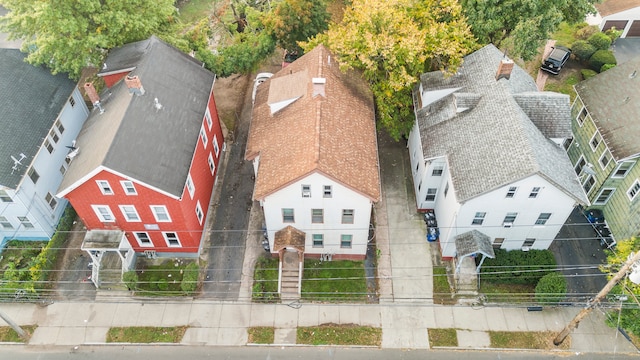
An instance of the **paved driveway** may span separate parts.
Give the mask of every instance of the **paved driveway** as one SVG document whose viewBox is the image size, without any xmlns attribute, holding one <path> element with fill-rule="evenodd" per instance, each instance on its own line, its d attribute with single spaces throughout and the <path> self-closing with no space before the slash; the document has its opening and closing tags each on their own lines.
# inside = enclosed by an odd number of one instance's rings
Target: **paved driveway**
<svg viewBox="0 0 640 360">
<path fill-rule="evenodd" d="M 622 39 L 617 39 L 611 48 L 619 65 L 632 59 L 640 57 L 640 38 L 626 38 Z"/>
</svg>

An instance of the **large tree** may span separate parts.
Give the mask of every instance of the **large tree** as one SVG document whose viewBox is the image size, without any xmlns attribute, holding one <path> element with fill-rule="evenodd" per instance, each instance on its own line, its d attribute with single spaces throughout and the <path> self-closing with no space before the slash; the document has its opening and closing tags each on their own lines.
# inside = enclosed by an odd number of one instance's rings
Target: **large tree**
<svg viewBox="0 0 640 360">
<path fill-rule="evenodd" d="M 292 52 L 302 50 L 298 44 L 298 42 L 306 41 L 317 34 L 327 30 L 330 17 L 327 8 L 325 0 L 282 0 L 275 5 L 274 9 L 265 15 L 264 23 L 267 28 L 273 35 L 276 40 L 277 45 L 284 49 Z"/>
<path fill-rule="evenodd" d="M 328 31 L 304 45 L 305 49 L 312 48 L 318 43 L 325 43 L 338 58 L 343 69 L 360 69 L 371 85 L 375 97 L 379 124 L 396 140 L 410 132 L 414 120 L 412 106 L 411 88 L 418 80 L 421 73 L 433 70 L 441 70 L 451 73 L 455 72 L 464 57 L 474 45 L 471 34 L 456 0 L 353 0 L 351 5 L 346 8 L 342 22 L 338 24 L 331 24 Z"/>
<path fill-rule="evenodd" d="M 68 73 L 71 78 L 77 79 L 85 66 L 99 66 L 107 50 L 126 43 L 147 38 L 165 24 L 171 21 L 175 11 L 174 0 L 2 0 L 3 6 L 11 11 L 2 19 L 2 29 L 10 34 L 10 38 L 23 40 L 22 51 L 28 52 L 27 61 L 34 65 L 44 64 L 55 74 L 60 72 Z"/>
<path fill-rule="evenodd" d="M 537 54 L 539 48 L 543 43 L 557 28 L 562 21 L 573 23 L 584 21 L 586 15 L 595 12 L 594 4 L 601 0 L 464 0 L 460 0 L 462 7 L 472 31 L 479 41 L 483 43 L 493 43 L 499 46 L 503 40 L 510 38 L 513 47 L 514 55 L 519 56 L 526 60 L 530 59 Z"/>
</svg>

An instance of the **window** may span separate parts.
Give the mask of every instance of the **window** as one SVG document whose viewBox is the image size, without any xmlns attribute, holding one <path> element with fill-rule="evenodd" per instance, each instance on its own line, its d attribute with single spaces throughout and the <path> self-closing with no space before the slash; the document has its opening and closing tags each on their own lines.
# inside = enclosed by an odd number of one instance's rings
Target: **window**
<svg viewBox="0 0 640 360">
<path fill-rule="evenodd" d="M 59 119 L 54 123 L 55 128 L 58 130 L 59 134 L 63 134 L 65 130 L 64 126 L 61 123 Z"/>
<path fill-rule="evenodd" d="M 495 249 L 500 249 L 505 239 L 506 238 L 495 238 L 492 244 L 492 247 Z"/>
<path fill-rule="evenodd" d="M 612 176 L 614 178 L 624 178 L 628 173 L 635 163 L 636 162 L 623 162 L 618 165 Z"/>
<path fill-rule="evenodd" d="M 506 198 L 512 198 L 514 197 L 517 190 L 517 187 L 509 187 L 508 192 L 507 190 Z"/>
<path fill-rule="evenodd" d="M 212 120 L 210 112 L 208 108 L 207 108 L 205 112 L 205 119 L 209 130 L 211 130 L 212 126 Z"/>
<path fill-rule="evenodd" d="M 331 198 L 332 196 L 332 186 L 330 185 L 324 185 L 323 188 L 323 197 L 326 198 Z"/>
<path fill-rule="evenodd" d="M 311 196 L 311 186 L 309 185 L 302 185 L 302 197 L 305 198 L 310 198 Z"/>
<path fill-rule="evenodd" d="M 615 191 L 615 189 L 613 188 L 603 188 L 600 192 L 596 198 L 594 202 L 594 205 L 602 205 L 606 204 L 612 195 Z"/>
<path fill-rule="evenodd" d="M 166 206 L 162 205 L 151 205 L 150 207 L 154 216 L 155 220 L 158 222 L 171 222 L 171 219 L 168 213 Z"/>
<path fill-rule="evenodd" d="M 540 214 L 536 221 L 535 220 L 535 225 L 545 225 L 551 215 L 551 213 L 540 213 Z"/>
<path fill-rule="evenodd" d="M 26 216 L 19 216 L 17 217 L 23 227 L 26 229 L 34 228 L 34 226 Z"/>
<path fill-rule="evenodd" d="M 576 174 L 580 175 L 584 166 L 586 166 L 586 162 L 582 154 L 574 167 Z"/>
<path fill-rule="evenodd" d="M 529 195 L 529 198 L 537 198 L 537 197 L 539 193 L 541 188 L 539 187 L 533 187 Z"/>
<path fill-rule="evenodd" d="M 571 146 L 573 142 L 573 138 L 568 138 L 564 140 L 562 145 L 565 151 L 568 151 L 569 147 Z"/>
<path fill-rule="evenodd" d="M 75 102 L 76 103 L 74 98 L 72 97 L 70 97 L 69 100 L 70 105 L 73 107 L 75 106 Z"/>
<path fill-rule="evenodd" d="M 595 179 L 592 175 L 588 175 L 588 176 L 584 182 L 583 184 L 583 188 L 586 194 L 590 193 L 595 183 Z"/>
<path fill-rule="evenodd" d="M 323 247 L 323 235 L 321 234 L 313 234 L 312 237 L 312 246 L 315 247 Z"/>
<path fill-rule="evenodd" d="M 352 209 L 343 209 L 342 212 L 342 224 L 353 224 L 354 222 L 354 210 Z"/>
<path fill-rule="evenodd" d="M 91 205 L 94 211 L 98 217 L 101 222 L 114 222 L 115 218 L 108 205 Z"/>
<path fill-rule="evenodd" d="M 53 129 L 51 129 L 49 133 L 49 136 L 53 143 L 57 143 L 59 140 L 59 136 L 55 130 Z"/>
<path fill-rule="evenodd" d="M 135 206 L 131 205 L 119 205 L 119 207 L 124 217 L 127 222 L 139 222 L 141 221 L 139 216 L 135 208 Z"/>
<path fill-rule="evenodd" d="M 312 209 L 312 223 L 323 223 L 323 209 Z"/>
<path fill-rule="evenodd" d="M 13 229 L 13 226 L 5 216 L 0 216 L 0 226 L 4 229 Z"/>
<path fill-rule="evenodd" d="M 127 195 L 137 195 L 137 192 L 135 187 L 132 181 L 121 181 L 121 186 L 122 184 L 123 189 Z"/>
<path fill-rule="evenodd" d="M 441 176 L 443 172 L 444 166 L 443 164 L 435 164 L 432 171 L 432 176 Z"/>
<path fill-rule="evenodd" d="M 580 112 L 577 117 L 577 121 L 581 127 L 584 123 L 585 119 L 588 114 L 588 113 L 585 107 L 582 107 L 581 111 Z"/>
<path fill-rule="evenodd" d="M 282 212 L 283 223 L 294 223 L 294 209 L 290 208 L 284 208 L 283 207 Z"/>
<path fill-rule="evenodd" d="M 148 247 L 153 246 L 153 245 L 147 232 L 134 232 L 134 235 L 138 242 L 140 246 L 144 247 Z"/>
<path fill-rule="evenodd" d="M 54 148 L 49 139 L 50 138 L 45 138 L 44 142 L 44 146 L 50 154 L 51 153 L 52 153 L 54 149 Z"/>
<path fill-rule="evenodd" d="M 511 227 L 515 221 L 516 217 L 517 217 L 517 213 L 513 212 L 515 213 L 507 213 L 504 219 L 503 224 L 504 227 Z"/>
<path fill-rule="evenodd" d="M 209 153 L 208 158 L 208 163 L 212 176 L 215 174 L 215 169 L 216 169 L 214 161 L 211 153 Z"/>
<path fill-rule="evenodd" d="M 444 192 L 444 196 L 446 199 L 448 192 L 449 188 L 449 184 L 447 181 Z"/>
<path fill-rule="evenodd" d="M 46 196 L 45 195 L 45 200 L 49 205 L 52 210 L 56 208 L 57 204 L 57 200 L 52 194 L 48 192 Z"/>
<path fill-rule="evenodd" d="M 59 170 L 62 175 L 65 175 L 67 169 L 65 165 L 64 164 L 62 165 L 61 166 Z"/>
<path fill-rule="evenodd" d="M 11 197 L 6 190 L 0 190 L 0 201 L 3 202 L 12 202 L 12 198 Z"/>
<path fill-rule="evenodd" d="M 97 180 L 96 182 L 100 189 L 103 195 L 113 195 L 114 193 L 108 181 L 102 180 Z"/>
<path fill-rule="evenodd" d="M 213 144 L 214 152 L 217 158 L 219 155 L 219 147 L 217 139 L 217 137 L 214 133 L 213 142 Z"/>
<path fill-rule="evenodd" d="M 200 137 L 202 141 L 205 150 L 208 144 L 208 139 L 204 127 L 201 127 L 200 132 Z"/>
<path fill-rule="evenodd" d="M 341 237 L 341 242 L 340 247 L 343 248 L 351 248 L 352 246 L 352 235 L 350 234 L 342 234 Z"/>
<path fill-rule="evenodd" d="M 602 139 L 598 131 L 596 131 L 592 137 L 590 141 L 590 146 L 593 152 L 594 151 L 595 152 L 602 140 Z"/>
<path fill-rule="evenodd" d="M 429 188 L 428 187 L 427 192 L 425 199 L 426 202 L 431 202 L 435 201 L 437 190 L 436 188 Z"/>
<path fill-rule="evenodd" d="M 34 184 L 36 184 L 40 176 L 39 175 L 37 171 L 32 167 L 28 170 L 27 174 Z"/>
<path fill-rule="evenodd" d="M 203 220 L 204 216 L 202 208 L 199 199 L 197 202 L 195 211 L 200 225 L 202 225 Z"/>
<path fill-rule="evenodd" d="M 187 178 L 186 185 L 188 191 L 190 195 L 191 199 L 193 199 L 195 191 L 195 187 L 190 174 L 189 174 Z"/>
<path fill-rule="evenodd" d="M 600 165 L 602 169 L 604 169 L 609 165 L 611 158 L 611 156 L 608 150 L 605 150 L 601 156 L 599 160 Z"/>
<path fill-rule="evenodd" d="M 163 232 L 163 235 L 168 246 L 171 247 L 179 247 L 181 246 L 177 233 L 173 232 Z"/>
<path fill-rule="evenodd" d="M 640 190 L 640 183 L 638 179 L 636 179 L 632 186 L 631 186 L 627 192 L 627 194 L 630 200 L 633 200 L 636 196 Z"/>
<path fill-rule="evenodd" d="M 473 220 L 472 221 L 472 225 L 482 225 L 485 217 L 486 216 L 486 212 L 476 212 Z"/>
<path fill-rule="evenodd" d="M 524 241 L 523 246 L 523 248 L 530 248 L 534 244 L 536 239 L 532 238 L 528 238 Z"/>
</svg>

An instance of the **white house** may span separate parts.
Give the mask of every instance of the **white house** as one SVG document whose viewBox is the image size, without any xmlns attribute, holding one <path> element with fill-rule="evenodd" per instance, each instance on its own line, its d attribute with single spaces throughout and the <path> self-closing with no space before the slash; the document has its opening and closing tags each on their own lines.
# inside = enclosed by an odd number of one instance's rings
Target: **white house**
<svg viewBox="0 0 640 360">
<path fill-rule="evenodd" d="M 0 108 L 2 112 L 0 119 L 0 209 L 0 244 L 12 239 L 37 240 L 49 240 L 65 208 L 66 201 L 55 197 L 56 191 L 61 182 L 69 164 L 68 155 L 81 128 L 89 113 L 88 109 L 75 83 L 68 79 L 66 74 L 52 75 L 46 68 L 33 66 L 23 61 L 25 55 L 16 49 L 0 49 Z"/>
<path fill-rule="evenodd" d="M 318 46 L 260 85 L 257 90 L 245 159 L 253 161 L 255 173 L 255 187 L 253 196 L 263 207 L 270 248 L 273 255 L 289 250 L 297 250 L 301 257 L 321 257 L 363 259 L 366 253 L 372 204 L 380 199 L 380 181 L 374 113 L 372 96 L 366 84 L 357 74 L 340 72 L 338 63 L 324 46 Z"/>
<path fill-rule="evenodd" d="M 440 72 L 422 74 L 420 83 L 414 90 L 415 123 L 408 140 L 417 207 L 422 211 L 434 210 L 439 228 L 439 240 L 443 258 L 454 258 L 456 254 L 455 239 L 476 229 L 490 238 L 494 248 L 513 249 L 547 249 L 576 205 L 587 203 L 586 198 L 566 154 L 560 145 L 563 139 L 571 137 L 571 122 L 569 96 L 550 92 L 538 92 L 534 81 L 525 71 L 508 59 L 494 45 L 488 45 L 467 56 L 456 74 L 448 77 Z"/>
<path fill-rule="evenodd" d="M 596 23 L 603 32 L 613 27 L 622 31 L 621 38 L 636 37 L 640 37 L 640 0 L 607 0 L 598 4 L 594 4 L 597 10 L 597 14 L 594 18 L 600 21 Z"/>
</svg>

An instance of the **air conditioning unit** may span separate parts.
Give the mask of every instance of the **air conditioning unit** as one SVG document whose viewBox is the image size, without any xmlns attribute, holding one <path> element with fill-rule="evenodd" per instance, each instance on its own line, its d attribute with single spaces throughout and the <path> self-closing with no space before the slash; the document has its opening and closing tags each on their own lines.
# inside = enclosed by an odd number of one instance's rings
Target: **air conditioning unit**
<svg viewBox="0 0 640 360">
<path fill-rule="evenodd" d="M 510 228 L 514 225 L 513 224 L 512 222 L 505 222 L 504 224 L 503 222 L 503 227 L 506 228 Z"/>
<path fill-rule="evenodd" d="M 523 246 L 521 249 L 522 251 L 527 252 L 531 249 L 529 246 Z"/>
</svg>

